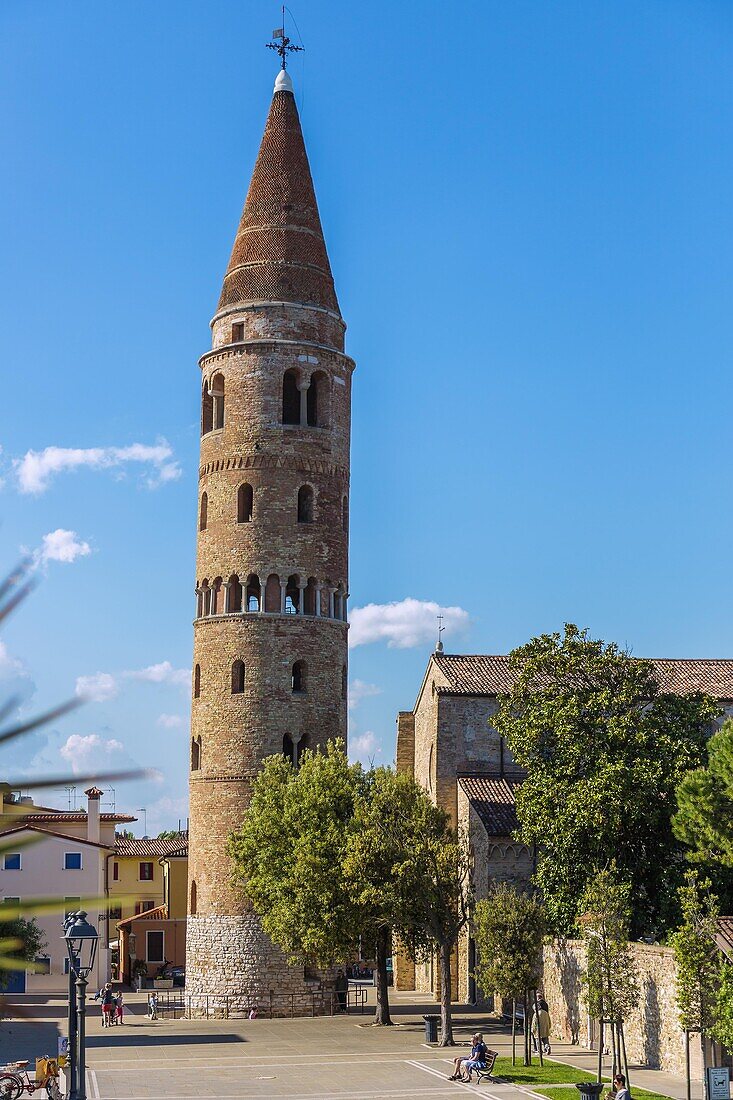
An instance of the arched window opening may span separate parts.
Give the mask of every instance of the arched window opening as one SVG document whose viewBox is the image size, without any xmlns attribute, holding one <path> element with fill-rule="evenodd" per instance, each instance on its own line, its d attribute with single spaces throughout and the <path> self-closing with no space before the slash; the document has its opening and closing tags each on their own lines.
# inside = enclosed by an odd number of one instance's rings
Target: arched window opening
<svg viewBox="0 0 733 1100">
<path fill-rule="evenodd" d="M 305 661 L 296 661 L 292 667 L 291 685 L 293 693 L 305 693 L 307 690 L 307 665 Z"/>
<path fill-rule="evenodd" d="M 221 577 L 216 577 L 213 583 L 211 598 L 211 615 L 223 614 L 223 582 Z"/>
<path fill-rule="evenodd" d="M 208 579 L 204 578 L 201 584 L 201 612 L 202 616 L 208 616 L 211 612 L 211 591 L 209 585 Z"/>
<path fill-rule="evenodd" d="M 237 519 L 239 523 L 251 522 L 253 513 L 253 489 L 251 485 L 245 483 L 239 487 L 237 495 Z"/>
<path fill-rule="evenodd" d="M 205 382 L 202 391 L 201 431 L 202 435 L 209 433 L 213 427 L 213 400 Z"/>
<path fill-rule="evenodd" d="M 245 685 L 245 663 L 241 660 L 235 660 L 232 665 L 231 682 L 231 694 L 243 694 Z"/>
<path fill-rule="evenodd" d="M 271 574 L 267 579 L 265 590 L 265 612 L 280 612 L 281 608 L 281 590 L 279 576 L 275 574 Z"/>
<path fill-rule="evenodd" d="M 201 764 L 201 737 L 192 739 L 191 748 L 191 770 L 194 771 L 200 770 Z"/>
<path fill-rule="evenodd" d="M 297 769 L 302 759 L 303 754 L 308 747 L 308 736 L 307 734 L 295 739 L 288 734 L 283 735 L 283 755 L 289 760 L 293 767 Z"/>
<path fill-rule="evenodd" d="M 317 589 L 317 582 L 314 577 L 309 578 L 303 596 L 304 603 L 303 612 L 306 615 L 316 615 Z"/>
<path fill-rule="evenodd" d="M 343 531 L 348 533 L 349 517 L 349 506 L 348 497 L 344 496 L 342 500 L 342 527 Z"/>
<path fill-rule="evenodd" d="M 327 427 L 327 393 L 328 379 L 325 373 L 317 370 L 311 377 L 307 393 L 307 425 L 313 427 Z"/>
<path fill-rule="evenodd" d="M 313 522 L 314 504 L 314 494 L 311 485 L 304 485 L 299 488 L 298 493 L 297 518 L 299 523 L 308 524 Z"/>
<path fill-rule="evenodd" d="M 232 574 L 229 578 L 228 599 L 228 605 L 227 609 L 229 613 L 236 613 L 242 611 L 242 605 L 243 591 L 241 582 L 236 574 Z"/>
<path fill-rule="evenodd" d="M 199 525 L 199 531 L 204 531 L 207 527 L 208 503 L 208 496 L 206 492 L 203 492 L 201 498 L 200 504 Z"/>
<path fill-rule="evenodd" d="M 195 880 L 191 881 L 190 894 L 190 902 L 189 911 L 190 915 L 197 915 L 197 886 Z"/>
<path fill-rule="evenodd" d="M 259 612 L 261 609 L 261 602 L 262 596 L 261 585 L 258 576 L 254 574 L 248 577 L 246 589 L 246 609 L 250 612 Z"/>
<path fill-rule="evenodd" d="M 194 698 L 199 698 L 201 690 L 201 672 L 200 665 L 196 663 L 194 671 Z"/>
<path fill-rule="evenodd" d="M 218 374 L 212 379 L 211 391 L 213 403 L 213 428 L 216 430 L 224 427 L 225 409 L 225 384 L 223 375 Z"/>
<path fill-rule="evenodd" d="M 341 687 L 341 694 L 342 700 L 346 700 L 348 696 L 348 678 L 347 667 L 345 664 L 342 666 Z"/>
<path fill-rule="evenodd" d="M 282 412 L 282 423 L 288 425 L 299 425 L 301 421 L 300 411 L 301 407 L 301 401 L 297 375 L 296 371 L 291 369 L 285 372 L 283 379 Z"/>
<path fill-rule="evenodd" d="M 285 605 L 284 610 L 286 614 L 298 614 L 300 610 L 300 590 L 298 586 L 299 579 L 298 575 L 291 575 L 288 579 L 285 595 Z"/>
</svg>

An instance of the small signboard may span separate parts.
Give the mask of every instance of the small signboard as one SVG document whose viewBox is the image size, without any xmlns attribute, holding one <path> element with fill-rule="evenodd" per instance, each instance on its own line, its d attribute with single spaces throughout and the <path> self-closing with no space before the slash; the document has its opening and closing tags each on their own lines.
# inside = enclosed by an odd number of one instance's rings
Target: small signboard
<svg viewBox="0 0 733 1100">
<path fill-rule="evenodd" d="M 730 1076 L 728 1067 L 709 1067 L 706 1069 L 707 1081 L 707 1092 L 708 1100 L 730 1100 Z"/>
</svg>

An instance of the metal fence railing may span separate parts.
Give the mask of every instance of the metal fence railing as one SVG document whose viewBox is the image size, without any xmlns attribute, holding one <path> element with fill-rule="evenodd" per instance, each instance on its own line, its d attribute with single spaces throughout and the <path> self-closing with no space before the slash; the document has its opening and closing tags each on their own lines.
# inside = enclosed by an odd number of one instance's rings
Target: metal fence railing
<svg viewBox="0 0 733 1100">
<path fill-rule="evenodd" d="M 246 1018 L 254 1008 L 258 1017 L 301 1017 L 332 1016 L 342 1012 L 364 1014 L 367 1001 L 367 989 L 361 986 L 353 986 L 341 994 L 330 990 L 318 990 L 300 993 L 279 993 L 271 990 L 264 998 L 255 1000 L 245 992 L 227 995 L 202 993 L 196 994 L 187 994 L 183 991 L 161 991 L 158 995 L 158 1013 L 190 1017 L 217 1018 Z"/>
</svg>

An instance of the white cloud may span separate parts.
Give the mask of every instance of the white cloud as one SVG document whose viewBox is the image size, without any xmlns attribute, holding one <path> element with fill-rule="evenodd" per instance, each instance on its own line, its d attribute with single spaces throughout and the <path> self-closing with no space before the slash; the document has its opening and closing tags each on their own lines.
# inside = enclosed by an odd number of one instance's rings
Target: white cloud
<svg viewBox="0 0 733 1100">
<path fill-rule="evenodd" d="M 156 683 L 164 683 L 182 686 L 189 686 L 191 679 L 191 669 L 177 669 L 167 660 L 139 670 L 129 670 L 123 673 L 126 678 Z"/>
<path fill-rule="evenodd" d="M 466 628 L 469 622 L 468 612 L 459 607 L 441 607 L 436 602 L 419 600 L 408 597 L 401 601 L 384 604 L 371 604 L 353 610 L 350 615 L 349 644 L 351 648 L 379 641 L 387 641 L 389 648 L 409 648 L 435 641 L 437 635 L 437 615 L 442 614 L 446 634 L 457 633 Z"/>
<path fill-rule="evenodd" d="M 41 547 L 34 552 L 33 557 L 35 566 L 44 565 L 52 560 L 65 563 L 73 563 L 77 558 L 89 555 L 91 551 L 90 544 L 80 539 L 75 531 L 59 528 L 54 531 L 43 535 Z"/>
<path fill-rule="evenodd" d="M 383 690 L 378 686 L 358 679 L 349 682 L 348 697 L 348 707 L 351 711 L 358 706 L 364 698 L 371 697 L 381 694 Z"/>
<path fill-rule="evenodd" d="M 91 702 L 103 702 L 116 696 L 119 691 L 117 681 L 113 675 L 103 672 L 98 672 L 92 675 L 77 677 L 75 689 L 75 694 Z"/>
<path fill-rule="evenodd" d="M 188 799 L 185 795 L 180 797 L 164 796 L 147 806 L 147 826 L 149 835 L 154 836 L 164 830 L 177 829 L 180 821 L 180 825 L 183 830 L 187 827 L 188 809 Z M 138 812 L 138 817 L 143 817 Z"/>
<path fill-rule="evenodd" d="M 162 713 L 158 718 L 156 724 L 162 728 L 167 729 L 172 729 L 181 727 L 184 723 L 184 720 L 181 716 L 173 714 Z"/>
<path fill-rule="evenodd" d="M 97 470 L 123 467 L 130 462 L 140 464 L 153 470 L 146 479 L 146 484 L 152 488 L 178 478 L 181 473 L 180 467 L 173 457 L 172 448 L 163 438 L 154 445 L 135 443 L 126 447 L 68 448 L 51 446 L 39 451 L 30 450 L 21 458 L 12 460 L 20 492 L 24 493 L 39 494 L 45 491 L 54 477 L 60 473 L 85 468 Z"/>
<path fill-rule="evenodd" d="M 21 676 L 28 676 L 28 672 L 23 662 L 11 655 L 4 642 L 0 641 L 0 678 L 4 679 Z"/>
<path fill-rule="evenodd" d="M 381 743 L 376 734 L 372 731 L 366 731 L 363 733 L 349 738 L 348 747 L 350 759 L 360 761 L 363 763 L 368 764 L 378 756 L 381 755 L 382 749 Z"/>
<path fill-rule="evenodd" d="M 109 739 L 104 739 L 97 734 L 82 735 L 78 734 L 71 734 L 59 749 L 60 755 L 70 764 L 73 775 L 79 775 L 104 769 L 109 767 L 111 761 L 119 765 L 119 754 L 124 753 L 124 747 L 121 742 L 113 738 Z"/>
</svg>

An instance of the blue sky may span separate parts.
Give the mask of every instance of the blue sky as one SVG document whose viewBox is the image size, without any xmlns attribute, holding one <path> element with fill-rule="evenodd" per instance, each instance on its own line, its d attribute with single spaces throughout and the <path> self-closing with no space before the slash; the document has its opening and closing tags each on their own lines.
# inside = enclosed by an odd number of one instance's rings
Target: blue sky
<svg viewBox="0 0 733 1100">
<path fill-rule="evenodd" d="M 500 653 L 569 619 L 649 656 L 732 656 L 729 419 L 733 333 L 733 6 L 727 1 L 385 3 L 364 6 L 308 1 L 293 10 L 307 48 L 292 68 L 351 354 L 356 358 L 352 465 L 351 606 L 400 604 L 359 616 L 351 657 L 353 741 L 363 756 L 392 759 L 396 711 L 412 706 L 434 638 L 433 611 L 405 599 L 455 607 L 447 650 Z M 4 632 L 0 674 L 36 709 L 72 694 L 81 676 L 99 698 L 4 759 L 8 770 L 136 762 L 160 770 L 160 779 L 117 788 L 117 808 L 147 807 L 149 832 L 185 819 L 188 700 L 192 637 L 199 390 L 197 360 L 209 345 L 209 327 L 269 103 L 276 61 L 263 46 L 280 17 L 277 5 L 229 0 L 101 4 L 6 0 L 0 7 L 0 228 L 5 262 L 0 269 L 5 395 L 2 419 L 0 565 L 8 568 L 23 547 L 36 552 L 40 587 Z"/>
</svg>

